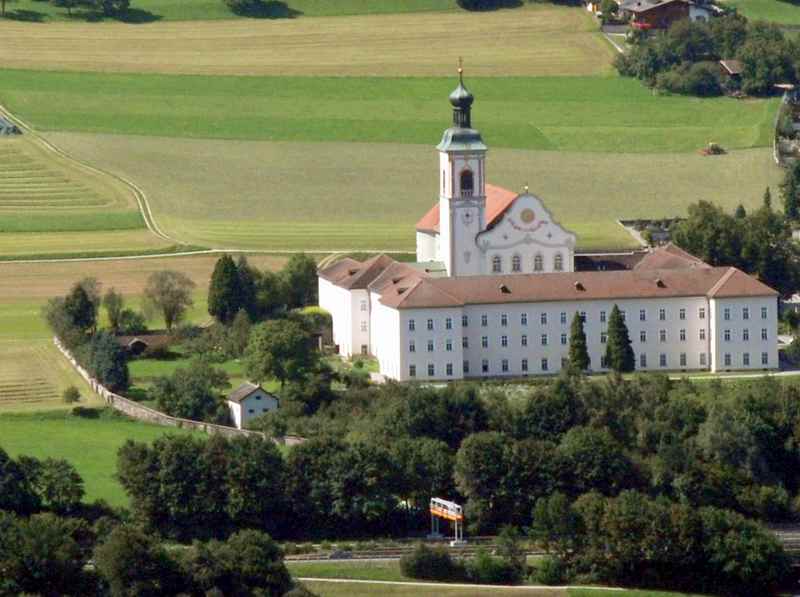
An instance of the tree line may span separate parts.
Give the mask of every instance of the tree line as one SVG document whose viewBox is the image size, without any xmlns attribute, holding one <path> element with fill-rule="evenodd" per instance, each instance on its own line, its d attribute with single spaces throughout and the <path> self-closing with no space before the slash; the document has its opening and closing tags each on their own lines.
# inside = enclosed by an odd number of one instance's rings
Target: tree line
<svg viewBox="0 0 800 597">
<path fill-rule="evenodd" d="M 676 21 L 666 31 L 653 33 L 632 33 L 630 50 L 615 59 L 615 65 L 620 74 L 640 79 L 649 86 L 677 93 L 704 96 L 713 96 L 740 90 L 749 95 L 769 95 L 775 93 L 774 85 L 780 83 L 795 83 L 798 79 L 798 64 L 800 60 L 800 44 L 792 38 L 787 38 L 777 25 L 762 22 L 750 23 L 740 14 L 733 13 L 705 22 L 693 22 L 687 19 Z M 720 59 L 738 59 L 743 65 L 740 82 L 731 77 L 723 79 L 719 64 Z"/>
</svg>

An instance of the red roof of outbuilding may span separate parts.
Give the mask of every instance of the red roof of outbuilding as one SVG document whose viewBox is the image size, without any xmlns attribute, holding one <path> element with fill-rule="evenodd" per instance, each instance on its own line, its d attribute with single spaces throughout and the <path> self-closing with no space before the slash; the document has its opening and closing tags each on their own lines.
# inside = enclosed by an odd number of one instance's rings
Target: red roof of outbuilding
<svg viewBox="0 0 800 597">
<path fill-rule="evenodd" d="M 486 202 L 486 226 L 488 227 L 495 223 L 511 204 L 518 196 L 518 194 L 505 188 L 489 184 L 485 184 Z M 439 204 L 437 203 L 416 223 L 416 230 L 422 232 L 439 233 Z"/>
</svg>

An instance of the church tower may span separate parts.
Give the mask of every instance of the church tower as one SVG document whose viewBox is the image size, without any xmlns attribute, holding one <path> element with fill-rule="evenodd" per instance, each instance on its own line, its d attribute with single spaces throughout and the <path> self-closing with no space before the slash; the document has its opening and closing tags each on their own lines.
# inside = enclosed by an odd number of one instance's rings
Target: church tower
<svg viewBox="0 0 800 597">
<path fill-rule="evenodd" d="M 463 84 L 463 69 L 459 67 L 459 85 L 448 97 L 453 109 L 453 122 L 451 127 L 444 131 L 442 139 L 437 148 L 440 156 L 439 257 L 444 263 L 449 276 L 478 275 L 484 273 L 484 260 L 476 244 L 476 237 L 486 226 L 485 210 L 486 206 L 485 187 L 485 156 L 487 149 L 478 131 L 471 127 L 471 107 L 475 99 Z"/>
</svg>

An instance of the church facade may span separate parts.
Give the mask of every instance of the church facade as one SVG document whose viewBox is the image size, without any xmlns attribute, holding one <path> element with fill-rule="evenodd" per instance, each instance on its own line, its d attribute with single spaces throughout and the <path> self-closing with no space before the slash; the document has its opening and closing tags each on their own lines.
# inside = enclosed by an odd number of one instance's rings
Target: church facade
<svg viewBox="0 0 800 597">
<path fill-rule="evenodd" d="M 570 323 L 576 314 L 583 319 L 592 370 L 603 371 L 608 316 L 615 304 L 623 312 L 636 356 L 637 371 L 756 370 L 777 368 L 777 292 L 735 268 L 711 266 L 671 245 L 651 251 L 625 271 L 575 271 L 576 236 L 558 224 L 540 199 L 526 190 L 521 195 L 486 183 L 486 146 L 471 122 L 472 97 L 461 80 L 449 99 L 453 107 L 453 125 L 445 131 L 439 146 L 439 201 L 416 223 L 417 264 L 401 263 L 381 254 L 361 263 L 347 257 L 319 271 L 319 305 L 333 315 L 333 340 L 342 355 L 373 354 L 379 361 L 381 374 L 396 380 L 454 380 L 473 377 L 522 376 L 557 373 L 567 362 Z"/>
</svg>

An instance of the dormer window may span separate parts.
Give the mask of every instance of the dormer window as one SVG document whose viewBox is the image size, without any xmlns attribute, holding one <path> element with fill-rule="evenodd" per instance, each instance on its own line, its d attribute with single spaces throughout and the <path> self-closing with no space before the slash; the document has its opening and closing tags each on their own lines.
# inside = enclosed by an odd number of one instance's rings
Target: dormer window
<svg viewBox="0 0 800 597">
<path fill-rule="evenodd" d="M 460 179 L 460 189 L 462 197 L 472 197 L 474 189 L 474 185 L 473 174 L 471 170 L 466 169 L 461 172 Z"/>
</svg>

